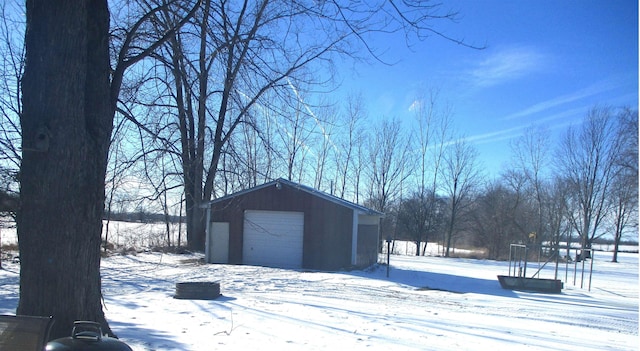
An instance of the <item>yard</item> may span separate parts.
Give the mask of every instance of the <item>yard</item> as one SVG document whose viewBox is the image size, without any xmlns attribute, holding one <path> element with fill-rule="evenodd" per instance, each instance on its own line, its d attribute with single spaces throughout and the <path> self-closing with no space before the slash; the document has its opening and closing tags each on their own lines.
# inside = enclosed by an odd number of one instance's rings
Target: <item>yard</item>
<svg viewBox="0 0 640 351">
<path fill-rule="evenodd" d="M 638 254 L 621 254 L 620 263 L 611 263 L 611 253 L 598 252 L 595 257 L 594 272 L 591 290 L 574 286 L 571 273 L 562 294 L 546 294 L 505 290 L 500 288 L 496 275 L 507 273 L 509 263 L 483 260 L 392 255 L 389 277 L 385 265 L 377 265 L 367 270 L 330 272 L 279 269 L 244 265 L 204 265 L 200 254 L 177 255 L 147 252 L 130 255 L 116 255 L 104 259 L 102 265 L 105 312 L 114 332 L 135 350 L 243 350 L 247 349 L 312 350 L 346 349 L 355 350 L 514 350 L 604 350 L 638 350 Z M 19 290 L 19 264 L 5 261 L 0 272 L 0 313 L 13 314 L 17 305 Z M 214 300 L 174 300 L 175 283 L 185 281 L 219 281 L 222 295 Z"/>
</svg>

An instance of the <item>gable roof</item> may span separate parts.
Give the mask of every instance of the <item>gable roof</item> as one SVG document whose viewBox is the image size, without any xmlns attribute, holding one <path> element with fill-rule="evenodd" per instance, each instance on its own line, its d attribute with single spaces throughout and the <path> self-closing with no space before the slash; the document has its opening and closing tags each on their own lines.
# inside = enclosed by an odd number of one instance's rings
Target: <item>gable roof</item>
<svg viewBox="0 0 640 351">
<path fill-rule="evenodd" d="M 366 215 L 377 216 L 383 217 L 384 213 L 371 209 L 335 196 L 304 185 L 287 180 L 283 178 L 279 178 L 270 182 L 247 189 L 204 203 L 202 207 L 208 208 L 213 204 L 217 203 L 255 191 L 272 186 L 286 186 L 291 187 L 309 194 L 348 208 Z"/>
</svg>

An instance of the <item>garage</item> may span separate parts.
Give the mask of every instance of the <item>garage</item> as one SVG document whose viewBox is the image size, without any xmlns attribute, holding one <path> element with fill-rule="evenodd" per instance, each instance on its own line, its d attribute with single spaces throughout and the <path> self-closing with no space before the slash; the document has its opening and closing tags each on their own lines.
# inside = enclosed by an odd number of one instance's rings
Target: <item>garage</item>
<svg viewBox="0 0 640 351">
<path fill-rule="evenodd" d="M 209 263 L 226 264 L 242 264 L 294 269 L 335 270 L 367 267 L 377 262 L 380 239 L 379 223 L 384 214 L 304 185 L 280 178 L 269 182 L 218 198 L 202 205 L 207 211 L 207 229 L 205 261 Z"/>
<path fill-rule="evenodd" d="M 302 268 L 303 257 L 304 212 L 248 210 L 244 212 L 243 263 L 251 265 L 258 265 L 289 268 Z"/>
</svg>

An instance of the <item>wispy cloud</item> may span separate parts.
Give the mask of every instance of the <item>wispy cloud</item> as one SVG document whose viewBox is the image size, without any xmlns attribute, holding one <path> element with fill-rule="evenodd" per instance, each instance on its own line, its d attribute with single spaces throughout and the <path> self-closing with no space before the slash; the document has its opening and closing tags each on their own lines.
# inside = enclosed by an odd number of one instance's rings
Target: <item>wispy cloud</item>
<svg viewBox="0 0 640 351">
<path fill-rule="evenodd" d="M 609 91 L 615 88 L 615 85 L 610 82 L 600 82 L 570 94 L 567 94 L 562 96 L 538 103 L 518 112 L 514 113 L 503 118 L 505 120 L 510 120 L 525 117 L 559 106 L 577 101 Z"/>
<path fill-rule="evenodd" d="M 461 140 L 478 145 L 485 144 L 507 140 L 519 137 L 529 128 L 541 125 L 546 126 L 553 130 L 565 128 L 576 123 L 580 123 L 580 119 L 576 119 L 576 116 L 582 116 L 589 107 L 581 106 L 546 116 L 546 117 L 538 119 L 533 122 L 529 121 L 521 123 L 515 126 L 478 134 L 463 137 L 455 141 Z"/>
<path fill-rule="evenodd" d="M 533 47 L 521 46 L 516 47 L 504 48 L 493 53 L 475 66 L 468 73 L 473 84 L 480 87 L 485 87 L 492 86 L 527 75 L 540 69 L 545 60 L 545 56 Z"/>
<path fill-rule="evenodd" d="M 476 144 L 481 144 L 488 143 L 510 139 L 515 137 L 521 134 L 526 127 L 527 126 L 518 126 L 491 132 L 469 136 L 462 138 L 464 141 L 469 142 Z"/>
<path fill-rule="evenodd" d="M 417 99 L 412 102 L 408 108 L 408 111 L 413 112 L 420 109 L 423 103 L 422 104 L 422 100 Z"/>
</svg>

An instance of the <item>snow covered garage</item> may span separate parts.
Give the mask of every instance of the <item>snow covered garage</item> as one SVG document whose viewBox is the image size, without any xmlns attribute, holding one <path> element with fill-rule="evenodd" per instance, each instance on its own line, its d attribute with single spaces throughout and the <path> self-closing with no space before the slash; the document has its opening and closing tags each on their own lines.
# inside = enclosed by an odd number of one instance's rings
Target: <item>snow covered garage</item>
<svg viewBox="0 0 640 351">
<path fill-rule="evenodd" d="M 379 240 L 379 226 L 381 213 L 305 186 L 282 179 L 280 179 L 208 202 L 208 217 L 206 248 L 206 261 L 211 263 L 249 264 L 275 267 L 332 270 L 351 267 L 365 267 L 375 263 L 377 259 Z"/>
</svg>

